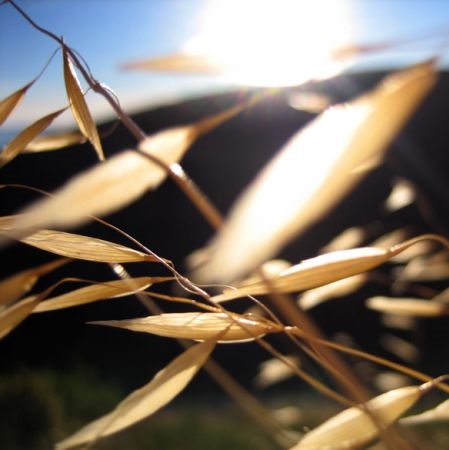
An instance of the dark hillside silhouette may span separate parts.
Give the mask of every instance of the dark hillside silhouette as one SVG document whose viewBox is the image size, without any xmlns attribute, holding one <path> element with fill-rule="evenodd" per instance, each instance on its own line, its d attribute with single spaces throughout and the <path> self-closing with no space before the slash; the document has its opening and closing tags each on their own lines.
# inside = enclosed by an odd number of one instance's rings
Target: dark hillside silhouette
<svg viewBox="0 0 449 450">
<path fill-rule="evenodd" d="M 374 170 L 338 207 L 285 249 L 283 255 L 295 262 L 315 255 L 334 235 L 348 227 L 373 223 L 378 234 L 405 225 L 413 226 L 417 233 L 431 231 L 449 235 L 449 156 L 447 120 L 449 116 L 449 73 L 442 73 L 438 84 L 390 148 L 386 163 Z M 85 325 L 85 321 L 140 316 L 144 309 L 133 299 L 119 299 L 70 310 L 31 317 L 0 344 L 3 372 L 19 365 L 68 366 L 76 354 L 105 373 L 127 373 L 126 383 L 144 383 L 168 356 L 179 352 L 175 343 L 150 336 Z M 288 90 L 281 90 L 266 97 L 257 104 L 202 138 L 190 150 L 183 163 L 183 167 L 222 212 L 226 212 L 238 194 L 270 157 L 302 126 L 314 118 L 313 114 L 292 109 L 287 102 Z M 206 243 L 213 232 L 175 185 L 168 181 L 154 193 L 148 193 L 138 201 L 106 219 L 128 232 L 161 256 L 169 258 L 181 269 L 188 254 Z M 52 190 L 71 176 L 96 162 L 94 151 L 86 145 L 46 154 L 20 156 L 1 171 L 0 184 L 19 183 Z M 313 314 L 327 333 L 345 330 L 354 332 L 357 340 L 369 350 L 378 351 L 376 341 L 380 328 L 377 314 L 369 311 L 362 305 L 369 289 L 350 298 L 320 306 Z M 135 119 L 148 134 L 170 126 L 192 122 L 232 105 L 256 91 L 206 96 L 136 114 Z M 336 102 L 345 101 L 375 85 L 385 73 L 368 73 L 344 76 L 309 87 L 330 95 Z M 412 181 L 421 193 L 426 217 L 415 204 L 388 217 L 380 205 L 391 189 L 393 176 L 402 176 Z M 1 277 L 54 258 L 50 254 L 16 244 L 2 251 Z M 93 279 L 112 279 L 114 275 L 108 267 L 97 264 L 81 264 L 76 262 L 57 272 Z M 4 189 L 0 194 L 3 215 L 14 213 L 18 205 L 28 203 L 35 195 L 23 190 Z M 254 374 L 256 354 L 237 362 L 227 349 L 220 349 L 217 354 L 225 360 L 225 365 L 234 366 L 233 373 L 247 380 Z M 107 156 L 136 144 L 124 128 L 120 125 L 103 141 Z M 447 337 L 443 318 L 434 320 L 431 327 L 423 321 L 423 343 L 425 349 L 431 339 Z M 125 243 L 122 237 L 97 224 L 83 227 L 82 232 L 102 238 Z M 437 365 L 440 354 L 427 355 L 423 362 Z M 137 274 L 159 269 L 146 266 L 133 270 Z M 111 124 L 105 124 L 100 129 L 109 130 Z"/>
</svg>

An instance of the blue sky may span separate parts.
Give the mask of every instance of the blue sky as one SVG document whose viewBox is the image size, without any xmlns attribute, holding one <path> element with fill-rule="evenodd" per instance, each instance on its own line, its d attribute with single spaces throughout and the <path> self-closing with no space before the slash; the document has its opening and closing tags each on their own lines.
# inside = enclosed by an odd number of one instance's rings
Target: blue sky
<svg viewBox="0 0 449 450">
<path fill-rule="evenodd" d="M 67 43 L 84 57 L 96 78 L 110 86 L 117 94 L 125 108 L 131 111 L 175 100 L 184 96 L 229 87 L 229 81 L 208 76 L 192 76 L 119 70 L 119 65 L 127 61 L 179 52 L 191 38 L 202 32 L 209 19 L 204 14 L 216 0 L 17 0 L 18 4 L 38 23 L 59 35 L 63 35 Z M 413 37 L 437 32 L 449 34 L 449 0 L 339 0 L 349 17 L 345 32 L 350 28 L 351 39 L 359 44 Z M 39 72 L 57 46 L 48 38 L 30 27 L 9 4 L 0 7 L 0 99 L 25 84 Z M 30 91 L 26 99 L 4 125 L 6 131 L 28 124 L 45 114 L 66 105 L 60 54 L 58 54 L 41 79 Z M 436 50 L 435 40 L 424 40 L 393 51 L 366 58 L 354 67 L 373 69 L 404 65 L 432 55 Z M 245 39 L 235 34 L 234 22 L 247 23 L 248 36 L 253 25 L 257 25 L 259 18 L 257 8 L 242 19 L 244 0 L 225 0 L 230 13 L 222 14 L 223 27 L 214 24 L 229 36 Z M 88 101 L 96 117 L 100 119 L 108 115 L 108 107 L 102 99 L 89 94 Z M 320 28 L 321 18 L 314 18 L 304 22 L 298 17 L 298 27 Z M 71 124 L 70 113 L 59 121 L 60 125 Z M 329 20 L 327 8 L 322 8 L 322 19 Z M 279 8 L 283 0 L 271 2 Z M 445 51 L 443 62 L 447 61 L 448 52 Z M 296 0 L 307 5 L 308 1 Z"/>
</svg>

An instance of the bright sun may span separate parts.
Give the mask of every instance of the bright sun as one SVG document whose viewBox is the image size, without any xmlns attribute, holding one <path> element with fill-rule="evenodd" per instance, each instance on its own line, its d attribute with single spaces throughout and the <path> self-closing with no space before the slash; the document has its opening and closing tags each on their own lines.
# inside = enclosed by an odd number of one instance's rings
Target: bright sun
<svg viewBox="0 0 449 450">
<path fill-rule="evenodd" d="M 350 22 L 345 0 L 215 0 L 207 4 L 202 20 L 200 35 L 190 41 L 185 48 L 188 53 L 207 56 L 215 66 L 223 71 L 228 79 L 238 82 L 254 85 L 273 86 L 295 85 L 311 79 L 329 76 L 341 69 L 341 65 L 330 57 L 331 51 L 348 43 L 350 38 Z"/>
</svg>

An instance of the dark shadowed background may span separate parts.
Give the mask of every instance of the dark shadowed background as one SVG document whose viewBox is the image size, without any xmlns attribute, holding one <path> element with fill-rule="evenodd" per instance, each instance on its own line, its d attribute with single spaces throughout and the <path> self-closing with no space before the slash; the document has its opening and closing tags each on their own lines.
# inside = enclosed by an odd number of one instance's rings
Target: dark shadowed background
<svg viewBox="0 0 449 450">
<path fill-rule="evenodd" d="M 335 103 L 344 102 L 371 88 L 391 70 L 439 53 L 441 72 L 438 83 L 390 147 L 385 162 L 373 170 L 349 196 L 277 255 L 294 263 L 317 255 L 322 247 L 343 230 L 359 225 L 370 232 L 365 245 L 387 232 L 407 225 L 413 235 L 430 232 L 449 237 L 449 158 L 447 133 L 449 112 L 449 76 L 445 49 L 449 9 L 444 0 L 355 2 L 339 2 L 339 9 L 350 11 L 351 21 L 341 25 L 356 43 L 385 43 L 416 37 L 418 42 L 367 57 L 349 73 L 323 82 L 306 84 L 302 90 L 326 95 Z M 0 343 L 0 448 L 10 450 L 43 450 L 91 420 L 112 409 L 126 394 L 148 382 L 153 375 L 182 351 L 173 340 L 117 329 L 88 325 L 88 321 L 131 318 L 148 314 L 135 297 L 125 297 L 58 312 L 32 315 Z M 148 135 L 174 125 L 192 123 L 260 93 L 262 89 L 244 88 L 225 79 L 118 71 L 118 65 L 128 60 L 174 53 L 199 32 L 208 36 L 213 26 L 211 38 L 232 41 L 236 49 L 254 27 L 273 40 L 282 32 L 282 15 L 277 14 L 290 2 L 273 1 L 271 22 L 263 26 L 259 2 L 223 1 L 216 11 L 212 0 L 172 1 L 24 1 L 20 3 L 37 22 L 62 35 L 87 60 L 95 76 L 112 87 L 125 108 Z M 197 141 L 181 163 L 186 171 L 224 215 L 245 186 L 294 133 L 314 118 L 315 114 L 294 109 L 289 102 L 296 88 L 275 89 L 257 103 Z M 211 379 L 201 372 L 181 396 L 150 420 L 98 445 L 99 449 L 269 449 L 278 448 L 233 405 Z M 403 361 L 381 344 L 385 329 L 379 314 L 366 308 L 365 299 L 374 294 L 388 294 L 391 288 L 371 281 L 350 296 L 321 304 L 310 313 L 328 337 L 349 336 L 364 350 L 404 363 L 435 376 L 449 372 L 447 317 L 420 319 L 412 331 L 387 331 L 412 343 L 418 350 L 414 361 Z M 206 244 L 214 232 L 176 186 L 170 181 L 107 219 L 184 272 L 186 256 Z M 295 423 L 296 428 L 311 427 L 335 411 L 335 405 L 315 395 L 297 378 L 262 391 L 253 383 L 260 363 L 270 357 L 254 343 L 219 346 L 213 356 L 241 383 L 270 406 L 300 405 L 308 414 Z M 5 97 L 37 75 L 56 45 L 30 27 L 8 4 L 0 7 L 0 99 Z M 0 184 L 23 184 L 52 191 L 74 175 L 98 162 L 89 144 L 49 153 L 22 155 L 0 170 Z M 66 104 L 60 61 L 54 62 L 0 132 L 0 144 L 4 144 L 19 128 Z M 311 44 L 330 33 L 330 24 L 338 18 L 328 8 L 310 7 L 314 17 L 306 18 L 307 6 L 320 3 L 313 0 L 289 23 L 294 30 L 315 35 L 290 35 L 289 42 L 277 42 L 277 50 L 288 50 L 289 59 L 302 62 L 300 44 Z M 49 254 L 18 243 L 0 249 L 0 279 L 55 258 Z M 101 281 L 117 277 L 107 265 L 75 261 L 37 282 L 36 293 L 63 277 L 73 276 Z M 121 123 L 110 122 L 100 125 L 106 156 L 134 146 L 136 142 Z M 398 177 L 411 181 L 418 195 L 416 202 L 391 214 L 384 209 L 384 202 Z M 26 189 L 9 187 L 0 189 L 0 215 L 12 214 L 39 196 Z M 96 222 L 75 231 L 131 246 L 123 236 Z M 167 274 L 155 264 L 130 264 L 127 268 L 133 276 Z M 106 119 L 106 104 L 90 93 L 87 98 L 96 118 Z M 269 340 L 286 354 L 294 350 L 290 342 L 279 336 Z M 431 428 L 428 435 L 443 436 L 435 449 L 449 445 L 445 428 Z M 374 369 L 348 359 L 362 379 Z M 185 307 L 157 301 L 165 311 L 179 311 Z M 437 291 L 448 287 L 445 280 L 426 284 Z M 176 284 L 157 287 L 167 293 L 180 293 Z M 313 364 L 303 363 L 312 374 L 322 376 Z M 242 311 L 251 304 L 244 300 L 234 308 Z M 62 125 L 74 124 L 67 113 Z M 215 10 L 214 22 L 204 13 Z M 376 272 L 388 273 L 388 263 Z M 263 19 L 271 19 L 268 8 Z M 271 55 L 262 54 L 269 64 Z"/>
<path fill-rule="evenodd" d="M 52 410 L 47 403 L 56 393 L 40 392 L 79 383 L 80 396 L 90 399 L 87 416 L 92 418 L 107 409 L 104 405 L 148 381 L 153 374 L 180 352 L 179 346 L 170 340 L 127 331 L 86 325 L 87 321 L 125 318 L 147 315 L 136 298 L 126 297 L 59 312 L 36 315 L 29 318 L 0 343 L 1 364 L 0 377 L 8 386 L 18 384 L 17 391 L 25 398 L 24 389 L 30 389 L 32 401 L 42 397 L 43 411 Z M 448 235 L 449 158 L 447 150 L 446 125 L 449 110 L 449 75 L 443 72 L 436 87 L 391 146 L 385 163 L 376 169 L 337 207 L 284 250 L 281 255 L 293 262 L 316 255 L 321 247 L 341 231 L 350 227 L 369 225 L 374 237 L 407 224 L 415 233 L 434 232 Z M 222 212 L 226 212 L 241 190 L 271 156 L 302 126 L 312 119 L 315 115 L 290 108 L 287 101 L 292 90 L 280 90 L 200 139 L 189 152 L 183 163 L 184 168 Z M 174 184 L 167 180 L 162 186 L 121 211 L 108 217 L 108 221 L 129 233 L 161 256 L 169 258 L 182 270 L 187 254 L 206 243 L 213 232 Z M 377 313 L 365 309 L 364 300 L 372 294 L 389 290 L 377 285 L 369 284 L 347 298 L 328 302 L 313 310 L 312 315 L 328 336 L 343 332 L 349 333 L 360 346 L 368 351 L 395 359 L 379 342 L 379 337 L 384 331 Z M 53 190 L 70 176 L 95 163 L 94 152 L 87 144 L 52 153 L 21 156 L 1 170 L 1 184 L 18 183 Z M 226 94 L 209 96 L 136 114 L 135 119 L 148 134 L 170 126 L 192 122 L 238 102 L 255 91 L 242 91 Z M 414 364 L 429 374 L 438 375 L 447 371 L 447 352 L 443 343 L 447 338 L 447 318 L 422 319 L 412 336 L 404 336 L 420 347 L 419 358 Z M 255 343 L 219 347 L 215 357 L 242 383 L 252 389 L 257 365 L 268 357 Z M 329 95 L 336 101 L 344 101 L 375 85 L 385 73 L 371 73 L 340 77 L 323 83 L 312 84 L 307 88 Z M 1 277 L 52 259 L 51 255 L 18 243 L 2 250 Z M 399 176 L 412 181 L 421 195 L 420 203 L 409 206 L 392 214 L 387 214 L 381 205 L 391 190 L 393 179 Z M 37 289 L 64 276 L 77 276 L 97 280 L 115 279 L 111 269 L 104 264 L 73 262 L 39 283 Z M 200 374 L 179 402 L 197 399 L 223 398 L 220 390 L 206 375 Z M 19 205 L 28 203 L 36 195 L 23 189 L 5 188 L 0 191 L 3 214 L 14 213 Z M 133 140 L 119 124 L 112 134 L 104 140 L 108 155 L 133 145 Z M 121 236 L 98 224 L 91 224 L 77 231 L 129 245 Z M 300 381 L 285 384 L 271 392 L 281 395 L 308 391 Z M 128 265 L 133 275 L 150 275 L 164 273 L 155 265 Z M 15 404 L 14 395 L 2 397 L 7 411 Z M 286 352 L 292 350 L 287 342 L 276 337 L 275 342 Z M 159 303 L 166 311 L 179 310 L 178 306 Z M 446 283 L 431 283 L 434 288 L 446 288 Z M 24 399 L 26 409 L 39 407 Z M 110 129 L 110 123 L 100 129 Z"/>
</svg>

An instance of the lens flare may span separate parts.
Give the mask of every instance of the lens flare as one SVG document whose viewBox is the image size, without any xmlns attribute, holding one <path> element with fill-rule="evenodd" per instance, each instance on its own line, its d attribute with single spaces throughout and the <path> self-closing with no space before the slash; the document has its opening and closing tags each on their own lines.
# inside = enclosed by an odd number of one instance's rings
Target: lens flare
<svg viewBox="0 0 449 450">
<path fill-rule="evenodd" d="M 266 0 L 226 1 L 214 0 L 207 5 L 200 24 L 200 34 L 187 43 L 184 51 L 194 55 L 207 55 L 215 66 L 221 70 L 229 80 L 252 85 L 275 86 L 296 85 L 308 80 L 331 76 L 342 69 L 342 63 L 331 56 L 333 51 L 350 43 L 351 31 L 349 12 L 344 0 L 316 0 L 312 1 L 288 0 Z"/>
</svg>

